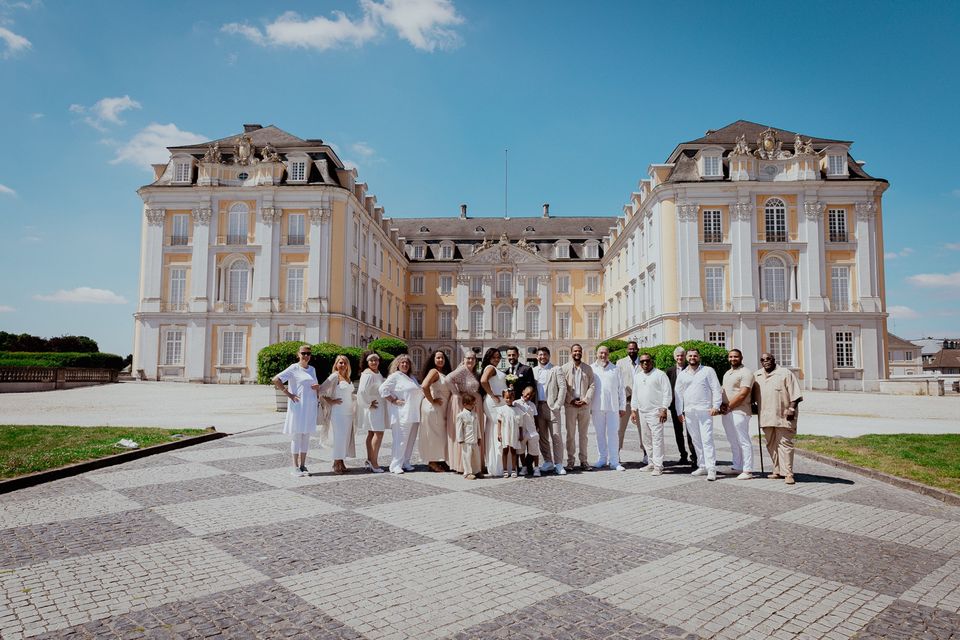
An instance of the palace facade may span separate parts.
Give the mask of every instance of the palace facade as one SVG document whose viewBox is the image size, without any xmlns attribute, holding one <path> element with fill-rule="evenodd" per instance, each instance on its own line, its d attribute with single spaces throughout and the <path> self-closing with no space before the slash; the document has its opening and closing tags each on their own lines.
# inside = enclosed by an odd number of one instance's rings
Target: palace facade
<svg viewBox="0 0 960 640">
<path fill-rule="evenodd" d="M 518 345 L 529 359 L 544 344 L 562 364 L 575 341 L 589 348 L 606 337 L 636 339 L 642 346 L 700 339 L 743 350 L 746 363 L 756 365 L 760 351 L 769 351 L 801 377 L 806 388 L 875 389 L 887 371 L 881 200 L 887 181 L 869 176 L 851 154 L 849 141 L 812 138 L 742 120 L 676 147 L 664 163 L 652 165 L 620 216 L 551 217 L 548 204 L 537 217 L 470 217 L 464 204 L 458 216 L 388 219 L 367 188 L 322 140 L 302 140 L 272 126 L 246 125 L 242 134 L 194 146 L 171 148 L 170 162 L 156 166 L 156 181 L 138 190 L 144 201 L 140 305 L 136 317 L 134 367 L 150 378 L 214 382 L 254 380 L 257 352 L 263 346 L 287 339 L 361 346 L 374 337 L 391 336 L 407 340 L 417 367 L 432 350 L 441 349 L 459 361 L 459 350 Z"/>
</svg>

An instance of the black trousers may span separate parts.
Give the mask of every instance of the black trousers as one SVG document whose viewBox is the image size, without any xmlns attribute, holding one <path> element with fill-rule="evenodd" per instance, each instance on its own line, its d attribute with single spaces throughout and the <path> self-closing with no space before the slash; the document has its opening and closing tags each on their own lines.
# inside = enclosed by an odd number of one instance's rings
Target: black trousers
<svg viewBox="0 0 960 640">
<path fill-rule="evenodd" d="M 696 450 L 689 435 L 683 425 L 680 421 L 678 416 L 672 407 L 670 411 L 674 429 L 677 447 L 681 457 L 681 459 L 688 458 L 693 466 L 696 466 L 697 458 Z M 686 436 L 686 447 L 684 441 L 684 436 Z"/>
</svg>

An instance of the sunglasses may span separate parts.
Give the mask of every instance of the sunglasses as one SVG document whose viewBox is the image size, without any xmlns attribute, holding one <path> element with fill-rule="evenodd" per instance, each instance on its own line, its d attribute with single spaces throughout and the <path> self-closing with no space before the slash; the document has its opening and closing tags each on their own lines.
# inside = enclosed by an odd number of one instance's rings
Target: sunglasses
<svg viewBox="0 0 960 640">
<path fill-rule="evenodd" d="M 301 352 L 300 351 L 299 356 L 304 357 L 304 356 L 308 357 L 312 356 L 312 353 L 308 352 Z"/>
<path fill-rule="evenodd" d="M 770 357 L 764 357 L 760 358 L 760 360 L 761 362 L 766 361 L 773 361 L 774 359 Z"/>
<path fill-rule="evenodd" d="M 639 360 L 640 364 L 652 364 L 652 360 L 648 359 L 643 359 Z"/>
</svg>

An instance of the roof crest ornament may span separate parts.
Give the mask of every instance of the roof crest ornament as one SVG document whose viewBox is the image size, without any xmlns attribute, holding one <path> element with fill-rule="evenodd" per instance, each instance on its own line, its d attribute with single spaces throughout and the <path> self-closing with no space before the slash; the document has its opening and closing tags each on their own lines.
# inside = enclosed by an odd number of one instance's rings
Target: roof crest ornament
<svg viewBox="0 0 960 640">
<path fill-rule="evenodd" d="M 203 162 L 208 163 L 222 163 L 222 156 L 219 145 L 219 141 L 215 141 L 214 144 L 208 147 L 203 157 Z"/>
<path fill-rule="evenodd" d="M 253 155 L 253 147 L 251 138 L 247 134 L 243 134 L 237 137 L 237 152 L 234 158 L 234 164 L 246 165 L 250 164 L 255 159 Z"/>
<path fill-rule="evenodd" d="M 782 149 L 782 142 L 779 138 L 775 130 L 768 128 L 759 134 L 757 141 L 757 148 L 754 153 L 759 158 L 765 160 L 774 160 L 787 159 L 793 156 L 791 153 Z"/>
<path fill-rule="evenodd" d="M 741 134 L 741 135 L 737 137 L 735 146 L 730 155 L 733 156 L 747 156 L 751 154 L 750 149 L 747 143 L 745 138 L 745 134 Z"/>
</svg>

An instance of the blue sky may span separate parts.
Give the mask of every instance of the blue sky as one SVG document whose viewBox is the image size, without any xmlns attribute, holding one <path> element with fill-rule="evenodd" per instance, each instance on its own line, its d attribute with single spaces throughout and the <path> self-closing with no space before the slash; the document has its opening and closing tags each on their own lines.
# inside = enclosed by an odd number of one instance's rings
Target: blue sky
<svg viewBox="0 0 960 640">
<path fill-rule="evenodd" d="M 512 215 L 538 215 L 544 201 L 555 215 L 617 215 L 652 162 L 662 162 L 677 143 L 742 118 L 812 135 L 854 140 L 853 157 L 867 161 L 866 170 L 891 182 L 884 200 L 888 304 L 900 336 L 960 335 L 960 137 L 957 125 L 960 4 L 944 2 L 666 3 L 461 0 L 323 0 L 308 2 L 43 2 L 0 0 L 0 105 L 5 147 L 0 164 L 0 330 L 44 335 L 81 334 L 96 338 L 104 351 L 130 353 L 138 283 L 141 202 L 134 191 L 151 179 L 147 166 L 169 145 L 235 134 L 243 123 L 274 124 L 301 137 L 319 137 L 336 145 L 392 216 L 454 215 L 465 201 L 472 215 L 503 215 L 504 149 L 510 149 L 509 209 Z"/>
</svg>

